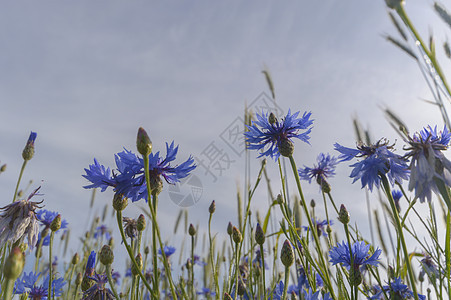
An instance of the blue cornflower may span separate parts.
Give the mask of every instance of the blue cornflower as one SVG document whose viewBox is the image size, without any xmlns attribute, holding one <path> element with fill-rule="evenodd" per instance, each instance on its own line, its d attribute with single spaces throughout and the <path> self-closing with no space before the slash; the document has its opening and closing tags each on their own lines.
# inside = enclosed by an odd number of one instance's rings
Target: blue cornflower
<svg viewBox="0 0 451 300">
<path fill-rule="evenodd" d="M 299 295 L 303 290 L 304 289 L 311 289 L 305 269 L 301 266 L 297 268 L 297 285 L 290 285 L 287 291 L 290 295 L 293 291 L 296 295 Z M 321 274 L 316 273 L 316 287 L 322 287 L 324 283 L 320 275 Z M 310 266 L 309 268 L 309 272 L 312 272 Z"/>
<path fill-rule="evenodd" d="M 389 146 L 387 141 L 380 140 L 376 144 L 368 146 L 361 143 L 357 146 L 357 149 L 348 148 L 340 145 L 337 143 L 334 145 L 336 150 L 342 154 L 339 157 L 340 161 L 347 161 L 353 158 L 363 158 L 362 160 L 352 165 L 353 169 L 350 175 L 351 178 L 354 178 L 353 183 L 360 179 L 362 184 L 362 188 L 366 186 L 372 191 L 373 186 L 380 187 L 381 175 L 386 175 L 392 186 L 395 182 L 402 183 L 402 180 L 407 180 L 409 172 L 405 158 L 393 153 L 391 150 L 394 146 Z"/>
<path fill-rule="evenodd" d="M 84 186 L 84 188 L 100 188 L 103 193 L 108 187 L 112 187 L 115 192 L 124 196 L 130 199 L 134 202 L 144 198 L 147 202 L 147 190 L 145 181 L 144 166 L 144 160 L 125 148 L 123 151 L 115 155 L 116 165 L 117 169 L 112 171 L 102 165 L 94 158 L 94 164 L 89 166 L 89 169 L 85 169 L 86 175 L 82 176 L 90 181 L 90 185 Z M 170 163 L 175 160 L 178 150 L 178 146 L 174 147 L 174 141 L 170 145 L 166 142 L 166 147 L 167 153 L 165 157 L 160 156 L 160 152 L 149 154 L 149 170 L 152 192 L 158 194 L 162 188 L 162 177 L 170 184 L 174 184 L 180 181 L 180 179 L 187 177 L 196 167 L 194 160 L 191 156 L 183 163 L 174 167 Z"/>
<path fill-rule="evenodd" d="M 385 299 L 384 290 L 388 297 L 389 295 L 389 299 L 410 299 L 414 298 L 413 292 L 409 289 L 407 285 L 403 284 L 401 278 L 397 277 L 392 281 L 390 281 L 388 286 L 381 287 L 376 287 L 377 291 L 375 295 L 368 299 Z M 418 294 L 419 300 L 426 300 L 426 296 Z"/>
<path fill-rule="evenodd" d="M 300 179 L 302 179 L 310 182 L 314 177 L 321 186 L 321 181 L 326 179 L 334 175 L 335 175 L 335 168 L 338 163 L 337 158 L 328 154 L 320 153 L 317 158 L 318 164 L 311 168 L 304 165 L 304 168 L 298 169 Z"/>
<path fill-rule="evenodd" d="M 282 280 L 275 286 L 275 287 L 272 294 L 268 299 L 278 300 L 282 300 L 284 288 L 284 284 Z"/>
<path fill-rule="evenodd" d="M 115 299 L 114 295 L 111 291 L 111 290 L 106 287 L 107 282 L 108 284 L 108 279 L 106 275 L 107 274 L 97 274 L 97 273 L 93 275 L 95 276 L 89 276 L 89 278 L 93 280 L 95 282 L 93 286 L 92 286 L 83 293 L 83 299 L 88 300 L 94 300 L 98 299 L 111 300 Z"/>
<path fill-rule="evenodd" d="M 166 257 L 167 258 L 168 258 L 173 254 L 175 253 L 176 249 L 175 247 L 169 246 L 164 246 L 164 253 Z M 160 248 L 158 251 L 158 252 L 161 256 L 162 254 L 162 252 Z"/>
<path fill-rule="evenodd" d="M 31 272 L 27 275 L 25 271 L 21 278 L 17 279 L 15 283 L 15 294 L 22 294 L 27 292 L 29 299 L 40 299 L 44 300 L 49 298 L 48 292 L 49 276 L 47 275 L 43 280 L 42 284 L 38 285 L 37 282 L 40 277 L 41 273 L 37 273 Z M 57 297 L 61 296 L 63 287 L 66 283 L 63 278 L 59 278 L 52 280 L 52 293 Z"/>
<path fill-rule="evenodd" d="M 109 241 L 111 237 L 110 231 L 106 225 L 101 225 L 97 227 L 94 233 L 94 239 L 101 238 L 104 236 L 107 241 Z"/>
<path fill-rule="evenodd" d="M 45 209 L 42 209 L 36 212 L 36 216 L 38 220 L 44 227 L 41 233 L 38 234 L 38 239 L 36 245 L 39 245 L 41 241 L 42 235 L 42 233 L 49 229 L 52 222 L 58 214 L 58 212 L 55 212 L 49 211 Z M 50 243 L 50 236 L 46 234 L 43 240 L 42 245 L 43 246 L 48 246 Z M 60 229 L 57 230 L 56 233 L 61 229 L 63 229 L 67 228 L 68 222 L 64 219 L 62 219 Z"/>
<path fill-rule="evenodd" d="M 262 266 L 263 258 L 262 260 L 262 255 L 260 249 L 257 249 L 255 252 L 255 256 L 252 262 L 255 265 L 261 268 Z M 270 269 L 265 261 L 265 265 L 264 268 L 266 269 Z M 265 252 L 263 252 L 263 255 L 265 255 Z M 247 257 L 246 258 L 247 260 Z"/>
<path fill-rule="evenodd" d="M 403 195 L 403 193 L 399 190 L 392 190 L 392 196 L 396 207 L 399 213 L 401 211 L 399 202 Z"/>
<path fill-rule="evenodd" d="M 440 276 L 440 272 L 437 267 L 437 266 L 432 259 L 432 257 L 428 255 L 424 255 L 426 256 L 420 261 L 422 268 L 419 274 L 419 278 L 423 278 L 427 273 L 428 278 L 431 283 L 434 283 L 439 276 Z"/>
<path fill-rule="evenodd" d="M 333 225 L 333 220 L 331 220 L 330 219 L 329 224 L 327 220 L 325 220 L 321 221 L 312 219 L 313 224 L 316 225 L 317 232 L 318 236 L 320 236 L 322 235 L 327 238 L 328 236 L 327 231 L 326 229 L 328 224 L 331 225 Z M 302 226 L 304 230 L 309 231 L 309 227 L 307 226 Z M 313 236 L 312 234 L 312 238 L 313 240 Z"/>
<path fill-rule="evenodd" d="M 97 252 L 93 251 L 92 250 L 88 258 L 85 270 L 85 274 L 88 276 L 93 276 L 95 272 L 96 253 Z"/>
<path fill-rule="evenodd" d="M 372 255 L 369 254 L 370 245 L 362 241 L 360 242 L 356 241 L 351 248 L 354 266 L 354 270 L 359 270 L 362 266 L 368 265 L 377 266 L 379 257 L 381 254 L 382 250 L 376 249 Z M 342 244 L 338 243 L 336 247 L 334 247 L 329 251 L 330 261 L 333 265 L 340 263 L 349 270 L 351 265 L 351 256 L 348 242 L 343 242 Z"/>
<path fill-rule="evenodd" d="M 201 291 L 197 291 L 196 294 L 201 295 L 207 296 L 207 297 L 211 296 L 215 296 L 216 294 L 216 293 L 208 288 L 204 287 Z"/>
<path fill-rule="evenodd" d="M 311 288 L 308 289 L 310 290 L 303 290 L 303 295 L 302 299 L 307 300 L 330 300 L 332 299 L 329 294 L 329 293 L 324 294 L 324 296 L 322 296 L 321 291 L 318 291 L 314 293 L 313 292 Z"/>
<path fill-rule="evenodd" d="M 439 191 L 435 180 L 441 180 L 447 186 L 451 186 L 451 163 L 444 155 L 442 151 L 447 150 L 451 139 L 451 134 L 446 126 L 441 132 L 437 132 L 437 127 L 428 126 L 421 131 L 408 138 L 409 147 L 405 149 L 410 151 L 404 156 L 411 157 L 410 170 L 411 174 L 408 188 L 411 190 L 415 189 L 415 197 L 419 198 L 421 202 L 427 201 L 431 201 L 432 191 L 438 195 Z"/>
<path fill-rule="evenodd" d="M 311 113 L 305 112 L 301 118 L 298 118 L 299 112 L 292 114 L 289 109 L 287 116 L 279 122 L 272 114 L 257 114 L 257 121 L 252 121 L 252 126 L 247 126 L 248 130 L 245 134 L 248 149 L 261 150 L 259 157 L 265 156 L 269 156 L 277 160 L 281 154 L 285 156 L 291 155 L 291 153 L 284 155 L 286 153 L 281 153 L 280 149 L 290 148 L 287 143 L 292 146 L 292 138 L 297 138 L 307 143 L 309 143 L 311 128 L 314 121 L 310 119 Z M 301 130 L 305 130 L 305 132 L 300 133 Z"/>
</svg>

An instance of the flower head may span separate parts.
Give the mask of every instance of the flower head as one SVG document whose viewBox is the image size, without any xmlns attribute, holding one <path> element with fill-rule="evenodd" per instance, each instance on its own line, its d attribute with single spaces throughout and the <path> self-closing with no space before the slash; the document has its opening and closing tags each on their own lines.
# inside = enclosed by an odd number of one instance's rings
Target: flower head
<svg viewBox="0 0 451 300">
<path fill-rule="evenodd" d="M 113 171 L 100 164 L 94 158 L 94 164 L 90 165 L 88 169 L 85 169 L 86 175 L 82 176 L 92 183 L 83 188 L 100 188 L 103 193 L 108 187 L 112 187 L 117 194 L 121 194 L 135 202 L 141 199 L 147 199 L 147 190 L 144 171 L 144 160 L 130 151 L 125 150 L 115 155 L 116 165 L 117 169 Z M 178 150 L 178 146 L 174 146 L 174 141 L 170 145 L 166 143 L 166 147 L 167 153 L 165 157 L 161 156 L 159 152 L 149 154 L 149 173 L 151 181 L 152 192 L 160 192 L 162 188 L 162 180 L 162 176 L 168 184 L 174 184 L 178 182 L 189 175 L 191 171 L 195 169 L 194 159 L 190 156 L 186 161 L 179 165 L 173 166 L 170 163 L 175 160 Z"/>
<path fill-rule="evenodd" d="M 123 217 L 123 221 L 125 226 L 124 229 L 125 233 L 128 237 L 132 239 L 136 237 L 138 232 L 137 227 L 137 222 L 135 219 L 127 217 Z"/>
<path fill-rule="evenodd" d="M 362 188 L 366 186 L 372 191 L 373 186 L 380 187 L 381 176 L 387 176 L 392 186 L 395 182 L 402 183 L 402 180 L 407 180 L 409 172 L 406 160 L 402 157 L 390 151 L 394 147 L 389 145 L 387 141 L 380 140 L 376 144 L 367 146 L 361 143 L 357 147 L 357 149 L 348 148 L 340 145 L 337 143 L 334 145 L 336 150 L 342 154 L 339 157 L 340 161 L 347 161 L 353 158 L 363 158 L 360 161 L 352 165 L 353 169 L 350 175 L 351 178 L 354 178 L 353 183 L 360 179 L 362 184 Z"/>
<path fill-rule="evenodd" d="M 333 221 L 331 220 L 330 219 L 329 224 L 327 220 L 320 221 L 318 220 L 312 220 L 316 228 L 318 236 L 320 236 L 322 235 L 327 238 L 328 234 L 326 229 L 327 225 L 333 225 Z M 304 230 L 309 231 L 309 227 L 307 226 L 302 226 Z M 313 236 L 312 234 L 312 238 L 313 240 Z"/>
<path fill-rule="evenodd" d="M 415 191 L 415 195 L 422 203 L 426 200 L 431 201 L 432 193 L 440 193 L 435 180 L 440 180 L 446 185 L 451 186 L 451 162 L 446 158 L 442 152 L 448 148 L 451 138 L 451 134 L 446 126 L 441 132 L 437 132 L 437 127 L 428 126 L 421 131 L 408 138 L 409 147 L 405 149 L 410 151 L 404 156 L 411 157 L 410 168 L 411 175 L 408 188 Z"/>
<path fill-rule="evenodd" d="M 168 258 L 173 254 L 175 253 L 176 249 L 175 247 L 169 246 L 164 246 L 164 253 L 166 257 L 167 258 Z M 159 248 L 158 252 L 161 256 L 162 254 L 162 250 L 160 249 Z"/>
<path fill-rule="evenodd" d="M 108 284 L 108 279 L 106 275 L 104 274 L 97 274 L 97 273 L 93 275 L 95 276 L 88 277 L 95 282 L 90 288 L 85 291 L 84 290 L 83 299 L 86 300 L 93 300 L 98 299 L 111 300 L 115 299 L 114 295 L 111 291 L 111 290 L 106 287 L 107 282 Z"/>
<path fill-rule="evenodd" d="M 369 252 L 371 246 L 366 244 L 362 241 L 360 242 L 355 242 L 351 248 L 354 267 L 357 270 L 366 265 L 370 265 L 377 266 L 379 257 L 382 251 L 377 248 L 371 256 Z M 351 255 L 349 245 L 347 242 L 343 242 L 342 244 L 338 243 L 337 246 L 332 248 L 329 253 L 330 258 L 330 262 L 334 265 L 340 263 L 349 270 L 351 266 Z"/>
<path fill-rule="evenodd" d="M 0 216 L 0 247 L 3 247 L 4 244 L 9 241 L 13 243 L 19 240 L 23 240 L 27 235 L 28 241 L 28 246 L 32 249 L 36 244 L 38 237 L 39 229 L 38 220 L 35 211 L 43 201 L 35 202 L 29 200 L 35 195 L 36 195 L 40 188 L 39 187 L 26 199 L 19 200 L 1 208 L 0 209 L 4 211 Z"/>
<path fill-rule="evenodd" d="M 335 168 L 338 163 L 337 158 L 328 154 L 320 153 L 317 158 L 318 164 L 312 168 L 305 166 L 301 169 L 299 169 L 299 175 L 300 179 L 306 180 L 310 183 L 314 177 L 317 181 L 324 180 L 335 175 Z"/>
<path fill-rule="evenodd" d="M 398 277 L 393 280 L 388 281 L 388 285 L 381 288 L 376 286 L 377 293 L 373 296 L 368 299 L 385 299 L 384 292 L 390 295 L 390 299 L 413 299 L 414 295 L 407 285 L 403 284 L 401 279 L 402 278 Z M 426 300 L 426 296 L 418 294 L 419 300 Z"/>
<path fill-rule="evenodd" d="M 88 276 L 92 276 L 94 274 L 95 270 L 96 252 L 92 250 L 88 258 L 85 270 L 85 274 Z"/>
<path fill-rule="evenodd" d="M 36 273 L 30 272 L 28 275 L 25 271 L 21 278 L 17 279 L 15 283 L 15 294 L 22 294 L 27 292 L 29 299 L 40 299 L 44 300 L 48 299 L 49 276 L 47 275 L 44 279 L 41 284 L 38 284 L 38 281 L 41 276 L 41 273 Z M 61 297 L 63 287 L 66 283 L 63 278 L 59 278 L 52 280 L 52 293 L 57 297 Z"/>
<path fill-rule="evenodd" d="M 257 121 L 253 121 L 251 126 L 247 126 L 248 130 L 245 134 L 248 149 L 261 150 L 259 157 L 265 156 L 269 156 L 277 160 L 281 154 L 280 149 L 287 141 L 291 143 L 293 138 L 297 138 L 307 143 L 310 138 L 309 136 L 313 122 L 314 121 L 310 119 L 311 113 L 305 112 L 301 118 L 298 118 L 299 112 L 292 114 L 290 110 L 289 110 L 287 115 L 280 122 L 273 117 L 270 121 L 268 114 L 257 114 Z M 301 133 L 300 130 L 306 130 Z"/>
</svg>

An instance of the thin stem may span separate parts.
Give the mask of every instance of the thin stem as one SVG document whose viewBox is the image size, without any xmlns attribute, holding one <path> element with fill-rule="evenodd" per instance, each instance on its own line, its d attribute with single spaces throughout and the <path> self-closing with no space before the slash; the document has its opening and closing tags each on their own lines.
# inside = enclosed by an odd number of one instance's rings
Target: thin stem
<svg viewBox="0 0 451 300">
<path fill-rule="evenodd" d="M 289 267 L 287 266 L 286 265 L 285 270 L 284 287 L 282 299 L 287 299 L 287 291 L 289 276 Z"/>
<path fill-rule="evenodd" d="M 238 299 L 237 298 L 238 292 L 238 286 L 239 268 L 238 251 L 238 249 L 239 243 L 235 243 L 236 247 L 234 248 L 236 249 L 235 254 L 235 287 L 234 300 Z"/>
<path fill-rule="evenodd" d="M 116 291 L 112 276 L 111 264 L 107 265 L 106 266 L 106 272 L 109 284 L 114 295 L 117 300 L 119 300 L 120 299 Z"/>
<path fill-rule="evenodd" d="M 264 258 L 263 245 L 260 245 L 260 254 L 262 262 L 261 270 L 263 279 L 263 299 L 268 299 L 266 298 L 266 294 L 265 273 L 265 263 Z"/>
<path fill-rule="evenodd" d="M 49 253 L 49 275 L 48 296 L 49 298 L 52 297 L 52 283 L 53 277 L 52 270 L 53 272 L 52 261 L 52 251 L 53 245 L 54 231 L 52 230 L 50 234 Z"/>
<path fill-rule="evenodd" d="M 142 272 L 138 266 L 138 265 L 133 254 L 132 250 L 129 245 L 126 239 L 122 223 L 122 212 L 120 211 L 116 211 L 116 214 L 118 226 L 120 231 L 123 243 L 133 264 L 135 268 L 138 272 L 138 275 L 142 280 L 148 290 L 151 294 L 154 299 L 156 299 L 155 295 L 153 293 L 153 289 L 151 288 Z"/>
<path fill-rule="evenodd" d="M 27 163 L 27 160 L 24 160 L 24 161 L 21 168 L 17 183 L 15 189 L 14 195 L 13 197 L 13 201 L 11 202 L 15 202 L 18 192 L 19 187 L 22 177 L 25 167 Z"/>
<path fill-rule="evenodd" d="M 416 300 L 419 300 L 418 293 L 416 288 L 415 279 L 410 261 L 408 252 L 403 233 L 402 227 L 397 209 L 393 199 L 388 181 L 385 175 L 380 175 L 385 192 L 392 210 L 393 215 L 396 227 L 398 232 L 398 236 L 401 243 L 404 255 L 405 261 L 409 275 L 409 277 L 411 284 L 412 291 Z"/>
<path fill-rule="evenodd" d="M 214 260 L 213 245 L 211 235 L 211 222 L 213 213 L 212 215 L 211 212 L 209 216 L 208 229 L 209 243 L 210 247 L 209 252 L 210 250 L 210 261 L 212 268 L 213 276 L 215 284 L 215 289 L 216 295 L 220 295 L 219 287 L 218 276 Z"/>
</svg>

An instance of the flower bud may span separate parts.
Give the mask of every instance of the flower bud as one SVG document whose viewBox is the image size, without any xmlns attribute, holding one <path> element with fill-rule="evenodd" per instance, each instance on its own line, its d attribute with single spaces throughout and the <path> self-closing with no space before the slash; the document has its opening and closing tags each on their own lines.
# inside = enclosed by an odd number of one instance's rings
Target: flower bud
<svg viewBox="0 0 451 300">
<path fill-rule="evenodd" d="M 340 207 L 340 209 L 338 219 L 341 223 L 346 224 L 348 224 L 350 220 L 350 216 L 345 206 L 342 204 Z"/>
<path fill-rule="evenodd" d="M 226 300 L 233 300 L 233 298 L 226 292 L 225 291 L 223 299 Z"/>
<path fill-rule="evenodd" d="M 20 275 L 21 274 L 24 267 L 25 262 L 25 258 L 22 251 L 21 251 L 19 247 L 14 247 L 7 258 L 4 263 L 3 270 L 4 277 L 11 280 L 16 280 Z"/>
<path fill-rule="evenodd" d="M 403 3 L 404 5 L 404 0 L 385 0 L 387 6 L 392 9 L 397 9 L 399 6 L 400 8 Z"/>
<path fill-rule="evenodd" d="M 287 240 L 286 239 L 282 247 L 280 258 L 285 267 L 289 267 L 293 264 L 294 260 L 294 252 L 291 243 Z"/>
<path fill-rule="evenodd" d="M 263 245 L 265 241 L 265 235 L 259 223 L 257 223 L 255 234 L 255 239 L 258 245 Z"/>
<path fill-rule="evenodd" d="M 82 283 L 83 277 L 83 276 L 81 272 L 79 272 L 76 277 L 75 282 L 76 286 L 78 286 Z"/>
<path fill-rule="evenodd" d="M 50 225 L 50 229 L 54 232 L 58 231 L 61 227 L 61 216 L 59 213 L 53 220 Z"/>
<path fill-rule="evenodd" d="M 190 236 L 194 236 L 196 234 L 196 230 L 194 226 L 192 225 L 194 224 L 190 224 L 188 231 Z"/>
<path fill-rule="evenodd" d="M 115 247 L 114 246 L 114 239 L 115 238 L 111 237 L 108 242 L 108 244 L 110 247 L 111 248 Z"/>
<path fill-rule="evenodd" d="M 283 198 L 281 194 L 278 194 L 276 200 L 278 204 L 283 204 L 284 200 L 283 202 Z"/>
<path fill-rule="evenodd" d="M 0 173 L 7 171 L 6 170 L 7 165 L 5 164 L 3 164 L 0 168 Z"/>
<path fill-rule="evenodd" d="M 79 260 L 79 254 L 77 253 L 75 253 L 71 261 L 72 264 L 74 265 L 78 264 Z"/>
<path fill-rule="evenodd" d="M 144 230 L 146 226 L 146 220 L 143 214 L 140 214 L 137 220 L 137 230 L 140 232 Z"/>
<path fill-rule="evenodd" d="M 294 290 L 293 292 L 292 290 L 291 295 L 291 300 L 298 300 L 298 298 Z"/>
<path fill-rule="evenodd" d="M 163 189 L 163 182 L 159 175 L 156 175 L 152 176 L 151 174 L 150 179 L 150 186 L 152 195 L 157 196 L 160 194 Z"/>
<path fill-rule="evenodd" d="M 109 245 L 104 245 L 101 250 L 99 254 L 99 259 L 102 264 L 106 265 L 110 265 L 113 263 L 114 259 L 114 254 Z"/>
<path fill-rule="evenodd" d="M 232 235 L 233 231 L 233 226 L 231 222 L 229 222 L 227 228 L 227 233 L 228 235 Z"/>
<path fill-rule="evenodd" d="M 124 210 L 127 206 L 128 204 L 128 200 L 127 198 L 122 195 L 124 194 L 115 193 L 113 200 L 113 207 L 116 211 L 120 211 Z"/>
<path fill-rule="evenodd" d="M 33 132 L 31 132 L 26 144 L 26 145 L 22 153 L 22 156 L 25 161 L 31 160 L 34 155 L 35 150 L 34 147 L 34 143 L 37 136 L 37 133 Z"/>
<path fill-rule="evenodd" d="M 146 246 L 144 250 L 144 252 L 147 256 L 150 252 L 150 250 L 149 246 Z"/>
<path fill-rule="evenodd" d="M 232 234 L 232 238 L 235 243 L 238 244 L 242 241 L 242 236 L 240 231 L 234 226 L 233 225 Z"/>
<path fill-rule="evenodd" d="M 321 174 L 317 178 L 317 183 L 320 185 L 322 192 L 327 193 L 325 194 L 330 193 L 331 189 L 331 188 L 330 184 L 326 181 L 325 176 Z"/>
<path fill-rule="evenodd" d="M 277 121 L 277 119 L 275 115 L 273 115 L 275 114 L 271 112 L 269 115 L 268 120 L 269 123 L 272 124 L 276 123 Z"/>
<path fill-rule="evenodd" d="M 94 285 L 95 283 L 95 281 L 91 279 L 85 274 L 82 278 L 81 286 L 81 290 L 84 292 Z M 80 274 L 81 276 L 81 273 Z M 78 280 L 78 277 L 77 278 Z"/>
<path fill-rule="evenodd" d="M 360 268 L 353 269 L 355 268 L 351 268 L 349 272 L 349 280 L 351 285 L 353 286 L 357 286 L 361 284 L 363 280 L 362 274 L 361 273 L 359 269 Z"/>
<path fill-rule="evenodd" d="M 316 205 L 316 203 L 314 199 L 313 198 L 310 202 L 310 205 L 313 209 Z"/>
<path fill-rule="evenodd" d="M 139 253 L 135 258 L 138 268 L 137 270 L 134 264 L 132 264 L 131 269 L 131 273 L 135 276 L 137 276 L 141 271 L 143 267 L 143 262 L 141 253 Z"/>
<path fill-rule="evenodd" d="M 140 154 L 144 156 L 149 156 L 152 150 L 152 143 L 146 131 L 141 127 L 138 129 L 137 140 L 137 149 Z"/>
<path fill-rule="evenodd" d="M 293 154 L 294 150 L 294 146 L 293 142 L 286 138 L 284 139 L 283 139 L 279 142 L 278 146 L 280 154 L 285 157 L 289 157 Z"/>
<path fill-rule="evenodd" d="M 214 213 L 216 208 L 215 201 L 216 200 L 213 200 L 210 205 L 209 208 L 209 213 L 212 214 Z"/>
</svg>

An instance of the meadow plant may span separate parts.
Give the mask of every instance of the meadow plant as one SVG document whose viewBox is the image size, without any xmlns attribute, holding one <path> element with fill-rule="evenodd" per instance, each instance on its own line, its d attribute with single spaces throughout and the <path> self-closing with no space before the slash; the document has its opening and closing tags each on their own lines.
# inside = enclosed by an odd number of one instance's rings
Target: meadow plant
<svg viewBox="0 0 451 300">
<path fill-rule="evenodd" d="M 410 135 L 406 125 L 389 110 L 384 111 L 402 140 L 402 151 L 395 150 L 395 144 L 382 137 L 374 142 L 358 134 L 355 147 L 346 147 L 334 140 L 335 154 L 319 153 L 315 164 L 301 160 L 303 148 L 313 135 L 314 113 L 290 110 L 281 119 L 273 112 L 246 113 L 244 136 L 246 143 L 246 166 L 250 165 L 252 153 L 257 157 L 258 174 L 246 171 L 244 195 L 237 193 L 238 219 L 219 232 L 213 232 L 212 228 L 222 199 L 213 199 L 208 209 L 208 229 L 190 223 L 185 209 L 174 220 L 176 232 L 183 215 L 185 220 L 184 235 L 191 243 L 168 244 L 168 237 L 162 235 L 158 218 L 158 198 L 165 185 L 173 185 L 197 171 L 193 156 L 177 164 L 179 147 L 174 142 L 166 143 L 166 155 L 158 152 L 144 128 L 138 128 L 136 142 L 137 154 L 125 148 L 114 155 L 115 168 L 105 167 L 96 158 L 85 170 L 86 188 L 101 191 L 111 190 L 114 194 L 101 216 L 93 216 L 78 248 L 67 253 L 70 225 L 60 213 L 44 209 L 45 202 L 38 186 L 24 199 L 21 180 L 26 166 L 34 156 L 37 133 L 31 132 L 22 154 L 23 162 L 11 202 L 0 208 L 1 299 L 266 299 L 336 300 L 375 299 L 451 299 L 451 162 L 445 156 L 451 141 L 449 117 L 443 105 L 443 99 L 451 100 L 451 93 L 437 58 L 434 43 L 425 44 L 405 12 L 404 1 L 386 0 L 389 15 L 403 41 L 386 37 L 417 61 L 443 117 L 444 125 L 427 125 L 419 132 Z M 337 177 L 336 166 L 351 161 L 349 177 L 369 195 L 379 198 L 378 204 L 368 208 L 369 229 L 378 231 L 380 240 L 366 238 L 346 206 L 334 199 L 332 177 Z M 302 184 L 318 183 L 322 203 L 313 199 L 307 202 Z M 260 182 L 265 182 L 270 200 L 267 206 L 255 205 L 255 192 L 262 189 Z M 435 3 L 434 8 L 445 22 L 451 25 L 451 17 L 441 4 Z M 274 169 L 280 178 L 277 194 L 273 193 L 274 182 L 268 177 L 269 169 Z M 128 215 L 127 206 L 143 203 L 140 215 Z M 272 94 L 275 101 L 274 85 L 268 71 L 263 71 Z M 413 39 L 418 55 L 407 45 L 409 34 Z M 117 269 L 118 257 L 125 265 L 124 273 Z M 386 217 L 385 228 L 378 217 L 382 211 Z M 118 256 L 118 247 L 123 248 L 126 258 Z M 385 242 L 388 237 L 392 246 L 391 252 Z M 451 52 L 445 43 L 445 51 L 451 58 Z M 114 236 L 120 236 L 120 243 L 114 243 Z M 294 182 L 295 194 L 288 188 Z M 5 173 L 7 165 L 2 165 L 0 171 Z M 113 218 L 107 216 L 112 206 Z M 198 246 L 203 235 L 203 247 Z M 362 129 L 356 124 L 357 133 Z"/>
</svg>

